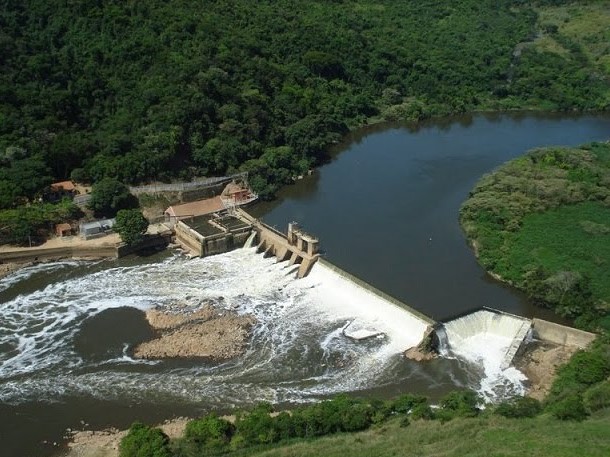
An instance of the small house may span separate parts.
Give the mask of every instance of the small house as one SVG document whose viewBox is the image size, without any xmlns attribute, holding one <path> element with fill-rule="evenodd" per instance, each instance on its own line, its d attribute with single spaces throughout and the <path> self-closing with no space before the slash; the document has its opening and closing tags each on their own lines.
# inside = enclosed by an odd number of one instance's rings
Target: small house
<svg viewBox="0 0 610 457">
<path fill-rule="evenodd" d="M 60 182 L 52 183 L 48 192 L 46 195 L 48 201 L 52 202 L 56 202 L 61 200 L 64 198 L 68 198 L 73 199 L 76 194 L 78 193 L 76 187 L 72 181 L 62 181 Z"/>
</svg>

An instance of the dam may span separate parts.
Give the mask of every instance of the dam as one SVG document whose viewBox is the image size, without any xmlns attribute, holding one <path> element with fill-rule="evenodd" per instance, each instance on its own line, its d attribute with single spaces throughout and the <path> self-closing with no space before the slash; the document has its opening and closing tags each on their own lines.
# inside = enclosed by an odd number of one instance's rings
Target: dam
<svg viewBox="0 0 610 457">
<path fill-rule="evenodd" d="M 188 220 L 181 220 L 176 223 L 174 228 L 177 243 L 184 249 L 195 256 L 202 257 L 221 253 L 243 246 L 252 233 L 258 250 L 276 258 L 278 262 L 289 261 L 289 266 L 298 265 L 297 272 L 297 278 L 303 278 L 308 274 L 319 257 L 319 240 L 300 229 L 296 222 L 290 223 L 286 235 L 261 221 L 253 217 L 241 208 L 233 208 L 210 215 L 202 216 Z"/>
<path fill-rule="evenodd" d="M 332 276 L 331 287 L 324 287 L 325 297 L 340 301 L 340 292 L 348 286 L 359 291 L 358 303 L 366 303 L 361 310 L 369 313 L 369 319 L 383 307 L 383 312 L 391 315 L 397 311 L 409 316 L 410 322 L 406 329 L 393 328 L 394 334 L 409 333 L 402 351 L 417 347 L 432 349 L 442 356 L 455 357 L 481 367 L 484 378 L 489 386 L 482 386 L 482 394 L 489 399 L 496 397 L 498 385 L 510 384 L 512 389 L 522 383 L 524 377 L 511 365 L 527 339 L 534 339 L 553 344 L 584 348 L 595 338 L 593 334 L 539 319 L 530 319 L 488 307 L 478 308 L 438 322 L 354 276 L 344 271 L 319 256 L 319 239 L 302 230 L 296 222 L 289 223 L 287 233 L 283 233 L 253 217 L 241 208 L 235 208 L 225 213 L 214 215 L 204 221 L 195 222 L 181 221 L 176 225 L 176 241 L 195 255 L 204 256 L 226 251 L 245 244 L 256 246 L 257 252 L 275 258 L 276 263 L 287 263 L 287 270 L 294 273 L 299 280 L 308 276 L 316 262 Z M 352 320 L 343 328 L 343 334 L 357 340 L 370 338 L 384 334 L 378 329 Z M 217 229 L 217 233 L 210 233 L 206 224 Z"/>
</svg>

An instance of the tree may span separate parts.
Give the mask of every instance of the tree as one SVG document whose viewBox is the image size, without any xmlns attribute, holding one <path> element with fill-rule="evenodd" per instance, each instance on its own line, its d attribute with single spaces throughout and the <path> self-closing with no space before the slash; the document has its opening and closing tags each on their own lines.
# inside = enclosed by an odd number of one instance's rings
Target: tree
<svg viewBox="0 0 610 457">
<path fill-rule="evenodd" d="M 163 431 L 158 428 L 153 428 L 137 422 L 130 427 L 127 435 L 121 440 L 119 448 L 120 452 L 120 457 L 171 457 L 171 453 L 169 445 L 169 438 Z"/>
<path fill-rule="evenodd" d="M 129 245 L 136 243 L 142 240 L 145 233 L 149 225 L 148 220 L 144 217 L 139 209 L 124 209 L 117 212 L 115 224 L 113 228 L 120 236 L 123 242 Z"/>
<path fill-rule="evenodd" d="M 215 414 L 211 413 L 205 417 L 188 422 L 185 429 L 185 438 L 194 443 L 201 448 L 206 448 L 210 450 L 220 450 L 228 445 L 235 431 L 235 426 L 231 423 L 224 419 L 220 418 Z"/>
<path fill-rule="evenodd" d="M 137 200 L 130 194 L 128 189 L 124 184 L 117 180 L 112 178 L 105 178 L 92 186 L 91 199 L 88 206 L 93 210 L 96 216 L 100 217 L 114 217 L 120 209 L 125 209 L 137 207 Z"/>
</svg>

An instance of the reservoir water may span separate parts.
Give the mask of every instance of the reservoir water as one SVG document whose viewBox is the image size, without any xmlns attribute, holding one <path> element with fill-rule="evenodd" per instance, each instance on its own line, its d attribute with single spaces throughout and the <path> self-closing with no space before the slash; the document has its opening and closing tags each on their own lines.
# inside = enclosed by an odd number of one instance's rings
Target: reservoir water
<svg viewBox="0 0 610 457">
<path fill-rule="evenodd" d="M 410 390 L 437 398 L 455 387 L 482 388 L 485 369 L 459 359 L 443 358 L 422 365 L 402 359 L 400 353 L 422 328 L 407 316 L 394 314 L 381 303 L 368 308 L 369 299 L 317 264 L 309 278 L 296 282 L 284 266 L 246 249 L 214 257 L 190 260 L 167 252 L 150 257 L 98 262 L 71 261 L 33 266 L 0 281 L 0 433 L 4 456 L 53 455 L 66 428 L 124 427 L 136 419 L 155 422 L 174 415 L 203 413 L 211 408 L 230 409 L 263 400 L 286 406 L 346 391 L 388 397 Z M 533 307 L 518 294 L 487 277 L 477 264 L 456 221 L 459 207 L 478 178 L 501 163 L 536 146 L 607 140 L 610 133 L 609 116 L 523 116 L 476 116 L 423 125 L 416 129 L 403 126 L 388 126 L 352 135 L 334 151 L 333 160 L 305 179 L 283 190 L 278 200 L 252 208 L 254 212 L 283 231 L 292 219 L 320 238 L 328 260 L 438 320 L 485 304 L 524 315 L 547 314 Z M 201 361 L 140 362 L 132 359 L 128 348 L 151 336 L 141 310 L 178 301 L 212 302 L 215 306 L 252 314 L 257 318 L 251 345 L 244 356 L 222 364 Z M 355 318 L 384 332 L 386 337 L 363 342 L 350 341 L 341 336 L 341 329 Z M 521 386 L 506 378 L 494 387 L 506 392 Z"/>
<path fill-rule="evenodd" d="M 291 221 L 298 221 L 303 228 L 319 237 L 328 260 L 437 320 L 441 320 L 483 306 L 489 306 L 521 315 L 557 319 L 544 310 L 530 305 L 518 292 L 495 281 L 479 266 L 459 227 L 458 214 L 460 207 L 479 178 L 501 164 L 533 148 L 548 145 L 574 145 L 610 139 L 610 116 L 522 115 L 478 115 L 427 123 L 417 127 L 399 126 L 380 126 L 353 134 L 336 148 L 331 162 L 294 185 L 283 188 L 278 200 L 256 207 L 254 212 L 268 223 L 282 229 Z"/>
</svg>

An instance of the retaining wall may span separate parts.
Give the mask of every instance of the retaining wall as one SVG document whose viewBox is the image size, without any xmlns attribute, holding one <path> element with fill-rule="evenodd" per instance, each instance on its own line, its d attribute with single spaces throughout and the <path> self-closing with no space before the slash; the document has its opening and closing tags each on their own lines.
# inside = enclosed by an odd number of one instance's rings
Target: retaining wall
<svg viewBox="0 0 610 457">
<path fill-rule="evenodd" d="M 114 258 L 118 257 L 117 248 L 114 246 L 78 247 L 64 246 L 66 247 L 48 248 L 28 248 L 23 250 L 17 251 L 4 252 L 0 253 L 0 262 L 15 262 L 20 263 L 40 261 L 44 260 L 47 261 L 74 257 L 79 258 L 106 258 L 104 257 Z"/>
<path fill-rule="evenodd" d="M 174 227 L 176 236 L 176 241 L 185 249 L 191 251 L 194 255 L 201 256 L 203 253 L 203 236 L 196 231 L 187 226 L 184 222 L 178 221 Z"/>
<path fill-rule="evenodd" d="M 595 339 L 596 335 L 592 333 L 536 318 L 532 319 L 533 336 L 538 339 L 561 345 L 584 348 Z"/>
</svg>

